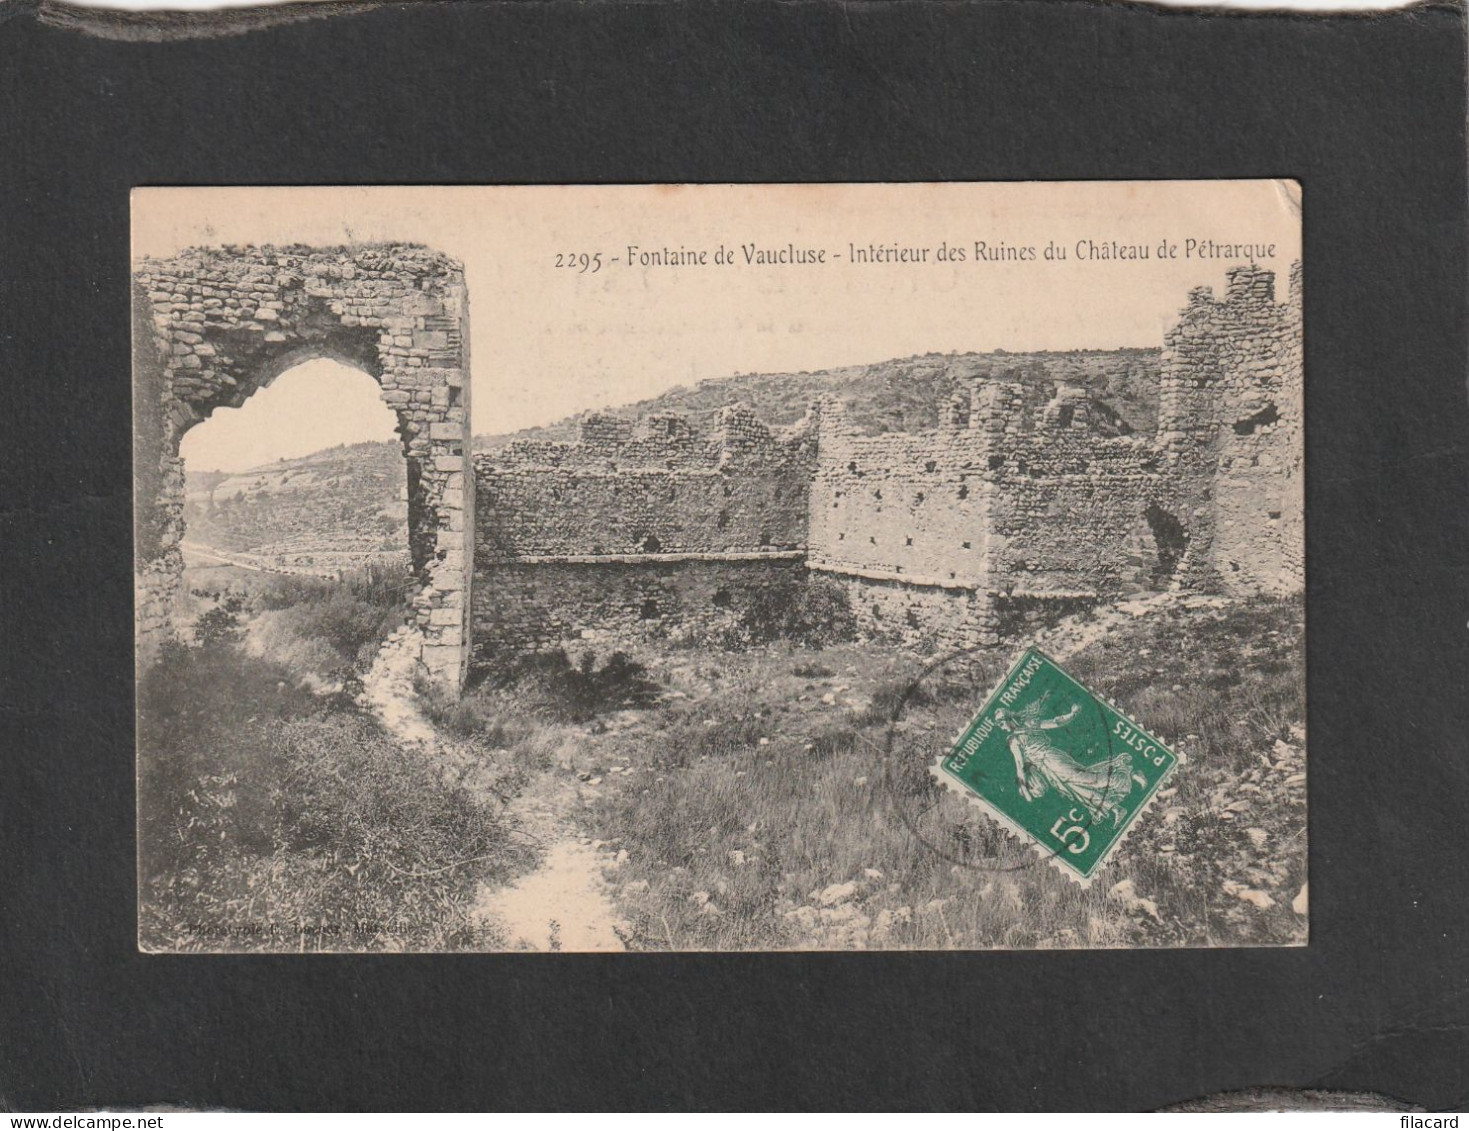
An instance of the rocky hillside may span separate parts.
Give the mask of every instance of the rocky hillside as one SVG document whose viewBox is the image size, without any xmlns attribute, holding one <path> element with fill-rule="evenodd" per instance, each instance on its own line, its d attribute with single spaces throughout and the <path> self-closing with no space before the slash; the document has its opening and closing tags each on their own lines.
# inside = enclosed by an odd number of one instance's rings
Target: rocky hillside
<svg viewBox="0 0 1469 1131">
<path fill-rule="evenodd" d="M 609 410 L 628 417 L 674 411 L 696 417 L 713 413 L 728 404 L 742 403 L 753 408 L 761 418 L 774 425 L 798 421 L 817 394 L 836 395 L 846 403 L 849 420 L 870 432 L 915 430 L 936 427 L 940 411 L 960 383 L 979 377 L 1045 382 L 1065 381 L 1086 386 L 1097 398 L 1107 402 L 1135 431 L 1151 432 L 1156 422 L 1160 350 L 1142 348 L 1069 352 L 929 354 L 865 365 L 796 373 L 742 374 L 706 380 L 692 387 L 680 386 L 651 399 Z M 475 437 L 476 450 L 493 450 L 514 439 L 574 439 L 578 418 L 510 434 L 483 435 Z"/>
<path fill-rule="evenodd" d="M 296 459 L 284 459 L 240 473 L 189 470 L 184 514 L 188 543 L 261 560 L 274 565 L 322 568 L 351 568 L 372 559 L 404 554 L 407 546 L 406 472 L 403 458 L 396 443 L 368 442 L 332 448 Z"/>
</svg>

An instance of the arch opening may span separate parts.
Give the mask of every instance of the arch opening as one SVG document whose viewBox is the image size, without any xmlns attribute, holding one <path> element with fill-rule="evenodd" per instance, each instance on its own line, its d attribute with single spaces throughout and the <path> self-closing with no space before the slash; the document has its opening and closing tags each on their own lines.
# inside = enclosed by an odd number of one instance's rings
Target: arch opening
<svg viewBox="0 0 1469 1131">
<path fill-rule="evenodd" d="M 219 408 L 181 437 L 179 448 L 185 475 L 183 541 L 186 569 L 204 556 L 248 555 L 252 568 L 330 578 L 371 567 L 406 573 L 408 562 L 408 479 L 402 439 L 403 421 L 383 402 L 377 382 L 357 367 L 320 357 L 298 362 L 282 372 L 237 408 Z"/>
<path fill-rule="evenodd" d="M 222 410 L 239 410 L 261 396 L 284 397 L 304 363 L 346 365 L 370 397 L 374 380 L 404 461 L 407 538 L 414 582 L 409 642 L 432 681 L 455 691 L 462 685 L 469 648 L 469 595 L 473 539 L 473 506 L 466 335 L 467 305 L 461 265 L 416 244 L 324 248 L 192 248 L 171 260 L 140 260 L 134 270 L 135 538 L 138 650 L 142 662 L 155 655 L 161 642 L 179 634 L 174 608 L 182 583 L 189 488 L 185 457 L 198 464 L 203 438 L 185 439 Z"/>
</svg>

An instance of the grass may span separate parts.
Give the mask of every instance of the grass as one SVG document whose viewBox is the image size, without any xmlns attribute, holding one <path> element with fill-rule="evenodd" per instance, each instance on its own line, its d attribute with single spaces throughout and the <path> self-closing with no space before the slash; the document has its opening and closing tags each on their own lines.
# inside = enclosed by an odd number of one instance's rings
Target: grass
<svg viewBox="0 0 1469 1131">
<path fill-rule="evenodd" d="M 1305 919 L 1292 908 L 1306 871 L 1302 622 L 1298 602 L 1175 602 L 1139 618 L 1099 609 L 1069 622 L 1095 639 L 1062 663 L 1187 758 L 1094 885 L 1081 890 L 932 780 L 927 771 L 1019 649 L 1017 642 L 967 658 L 964 669 L 930 671 L 890 650 L 844 642 L 840 602 L 806 614 L 783 603 L 762 611 L 730 651 L 647 647 L 631 654 L 538 657 L 475 683 L 456 701 L 423 693 L 422 707 L 457 753 L 448 768 L 405 753 L 342 692 L 323 696 L 303 689 L 303 673 L 341 665 L 396 616 L 391 589 L 253 579 L 254 588 L 208 600 L 195 647 L 171 651 L 141 685 L 142 937 L 154 949 L 474 949 L 504 944 L 469 911 L 478 884 L 502 882 L 535 862 L 500 807 L 545 774 L 575 774 L 580 830 L 604 843 L 629 947 L 644 949 L 898 948 L 1231 945 L 1304 941 Z M 805 643 L 758 640 L 806 615 Z"/>
<path fill-rule="evenodd" d="M 1030 947 L 1233 944 L 1302 941 L 1305 921 L 1289 907 L 1305 879 L 1302 646 L 1298 605 L 1261 599 L 1222 609 L 1173 607 L 1167 615 L 1121 623 L 1065 666 L 1189 757 L 1097 883 L 1084 891 L 1008 839 L 974 809 L 931 782 L 926 767 L 966 721 L 1014 648 L 984 656 L 976 674 L 927 680 L 914 692 L 915 664 L 855 647 L 800 653 L 773 649 L 662 669 L 669 685 L 686 696 L 640 715 L 635 725 L 588 740 L 579 768 L 600 776 L 614 763 L 632 770 L 605 779 L 585 813 L 592 833 L 629 854 L 617 875 L 633 945 L 646 948 L 901 947 Z"/>
<path fill-rule="evenodd" d="M 456 741 L 452 767 L 401 747 L 343 688 L 321 695 L 319 674 L 346 666 L 347 652 L 369 649 L 399 614 L 397 593 L 382 578 L 369 576 L 354 585 L 272 578 L 241 592 L 213 595 L 195 623 L 195 646 L 171 645 L 139 679 L 139 798 L 140 944 L 148 950 L 445 950 L 494 948 L 501 940 L 471 912 L 480 883 L 500 883 L 535 859 L 499 806 L 522 787 L 530 773 L 525 756 L 505 757 L 478 738 Z"/>
</svg>

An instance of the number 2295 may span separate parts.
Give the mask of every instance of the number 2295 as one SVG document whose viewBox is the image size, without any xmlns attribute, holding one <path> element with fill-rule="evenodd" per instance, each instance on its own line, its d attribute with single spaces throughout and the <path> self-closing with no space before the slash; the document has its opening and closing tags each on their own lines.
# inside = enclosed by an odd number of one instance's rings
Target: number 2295
<svg viewBox="0 0 1469 1131">
<path fill-rule="evenodd" d="M 574 270 L 578 273 L 596 273 L 602 269 L 602 257 L 600 252 L 591 253 L 579 252 L 557 253 L 555 257 L 555 267 Z"/>
</svg>

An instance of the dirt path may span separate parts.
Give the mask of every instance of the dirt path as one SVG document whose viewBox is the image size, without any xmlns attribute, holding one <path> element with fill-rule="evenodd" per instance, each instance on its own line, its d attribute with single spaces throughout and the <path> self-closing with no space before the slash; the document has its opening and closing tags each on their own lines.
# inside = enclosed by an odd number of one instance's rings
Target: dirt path
<svg viewBox="0 0 1469 1131">
<path fill-rule="evenodd" d="M 253 572 L 292 576 L 313 577 L 326 580 L 338 579 L 338 571 L 329 569 L 313 570 L 298 566 L 290 567 L 268 564 L 256 559 L 220 551 L 185 540 L 179 545 L 186 558 L 205 559 L 201 564 L 226 565 Z"/>
<path fill-rule="evenodd" d="M 460 778 L 466 758 L 452 738 L 439 733 L 417 704 L 414 677 L 421 639 L 416 628 L 404 626 L 390 635 L 363 681 L 365 703 L 399 742 L 443 763 L 444 770 L 478 795 L 482 804 L 495 805 L 521 833 L 544 848 L 540 866 L 506 886 L 481 885 L 472 916 L 501 931 L 509 948 L 521 950 L 603 951 L 624 949 L 617 930 L 621 925 L 604 872 L 615 863 L 576 828 L 572 815 L 581 807 L 576 781 L 568 771 L 553 768 L 539 775 L 523 793 L 505 805 L 499 795 L 475 789 L 473 775 Z"/>
<path fill-rule="evenodd" d="M 512 806 L 523 827 L 547 847 L 539 868 L 498 889 L 482 885 L 474 913 L 504 932 L 506 945 L 516 950 L 608 951 L 625 949 L 618 930 L 624 928 L 605 875 L 615 864 L 598 843 L 580 833 L 569 815 L 581 807 L 576 781 L 565 771 L 553 769 L 543 774 Z"/>
<path fill-rule="evenodd" d="M 390 634 L 363 680 L 363 697 L 365 704 L 379 719 L 387 730 L 404 745 L 434 752 L 442 745 L 436 731 L 417 705 L 414 677 L 423 639 L 418 628 L 404 625 Z"/>
<path fill-rule="evenodd" d="M 582 788 L 564 758 L 559 766 L 539 773 L 521 794 L 505 804 L 496 794 L 484 793 L 481 802 L 498 806 L 521 834 L 542 848 L 539 866 L 506 885 L 481 884 L 471 916 L 497 930 L 507 949 L 574 952 L 623 950 L 626 926 L 619 913 L 608 878 L 619 862 L 600 842 L 589 839 L 577 826 L 575 816 L 583 807 Z M 473 790 L 472 777 L 461 777 L 466 757 L 452 738 L 437 731 L 418 705 L 413 681 L 420 641 L 416 629 L 404 626 L 390 636 L 364 681 L 364 702 L 400 742 L 442 762 L 446 774 Z M 1191 605 L 1216 603 L 1222 599 L 1172 594 L 1150 596 L 1066 618 L 1036 637 L 1036 643 L 1058 659 L 1067 660 L 1134 618 L 1155 615 L 1174 600 Z M 565 741 L 577 741 L 569 732 Z"/>
</svg>

